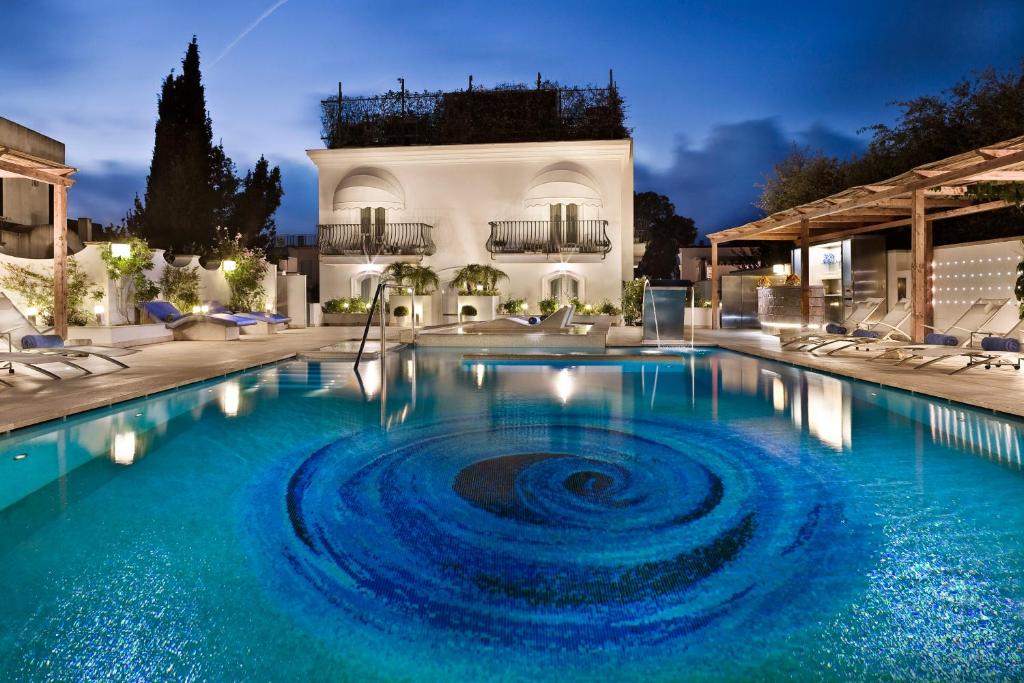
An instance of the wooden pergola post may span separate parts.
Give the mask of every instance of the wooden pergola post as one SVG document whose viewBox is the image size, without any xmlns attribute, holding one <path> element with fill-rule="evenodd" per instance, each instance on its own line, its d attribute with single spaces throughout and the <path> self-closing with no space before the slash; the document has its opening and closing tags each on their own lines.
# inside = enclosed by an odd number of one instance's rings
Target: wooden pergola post
<svg viewBox="0 0 1024 683">
<path fill-rule="evenodd" d="M 932 224 L 925 219 L 925 204 L 924 189 L 912 192 L 911 211 L 911 239 L 912 337 L 914 342 L 923 342 L 927 326 L 932 325 L 932 294 L 930 280 L 931 263 L 933 259 L 931 232 Z"/>
<path fill-rule="evenodd" d="M 56 183 L 53 187 L 53 258 L 54 300 L 53 316 L 54 320 L 54 333 L 63 338 L 67 338 L 68 328 L 67 295 L 67 186 Z"/>
<path fill-rule="evenodd" d="M 711 239 L 710 274 L 709 278 L 711 289 L 711 325 L 712 329 L 718 329 L 720 325 L 719 320 L 719 296 L 718 273 L 718 242 Z"/>
<path fill-rule="evenodd" d="M 810 318 L 810 300 L 809 267 L 810 223 L 807 218 L 802 218 L 800 222 L 800 267 L 801 303 L 801 325 L 806 328 L 809 324 Z"/>
</svg>

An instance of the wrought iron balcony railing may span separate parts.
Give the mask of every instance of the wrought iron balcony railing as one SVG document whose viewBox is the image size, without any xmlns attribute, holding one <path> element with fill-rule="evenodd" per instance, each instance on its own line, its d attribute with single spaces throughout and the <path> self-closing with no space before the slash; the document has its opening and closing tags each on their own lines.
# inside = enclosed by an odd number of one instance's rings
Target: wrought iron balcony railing
<svg viewBox="0 0 1024 683">
<path fill-rule="evenodd" d="M 321 255 L 370 256 L 426 256 L 435 253 L 435 246 L 431 237 L 432 226 L 422 223 L 406 223 L 364 224 L 355 223 L 351 224 L 322 224 L 318 226 L 318 242 Z"/>
<path fill-rule="evenodd" d="M 491 233 L 485 247 L 494 255 L 525 254 L 598 254 L 604 257 L 611 249 L 611 242 L 606 232 L 607 220 L 564 220 L 562 221 L 498 221 L 490 222 Z"/>
</svg>

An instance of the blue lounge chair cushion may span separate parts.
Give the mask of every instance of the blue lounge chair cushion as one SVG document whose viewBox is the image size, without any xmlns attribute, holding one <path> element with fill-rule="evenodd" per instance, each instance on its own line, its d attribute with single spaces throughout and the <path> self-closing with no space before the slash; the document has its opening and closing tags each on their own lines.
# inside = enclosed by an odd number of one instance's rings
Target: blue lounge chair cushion
<svg viewBox="0 0 1024 683">
<path fill-rule="evenodd" d="M 1020 342 L 1017 338 L 990 336 L 982 339 L 981 345 L 983 350 L 997 352 L 1007 352 L 1020 353 Z"/>
<path fill-rule="evenodd" d="M 286 323 L 290 323 L 290 318 L 276 313 L 254 312 L 243 312 L 235 314 L 235 315 L 263 322 L 275 324 Z"/>
<path fill-rule="evenodd" d="M 211 317 L 225 321 L 229 321 L 240 327 L 248 326 L 257 324 L 259 322 L 254 319 L 228 313 L 214 313 L 209 316 Z"/>
<path fill-rule="evenodd" d="M 863 329 L 856 329 L 852 334 L 853 337 L 868 338 L 874 338 L 876 339 L 881 337 L 880 333 L 876 331 Z"/>
<path fill-rule="evenodd" d="M 27 335 L 22 337 L 21 344 L 23 349 L 56 348 L 64 348 L 64 341 L 59 335 L 41 334 L 35 335 Z"/>
<path fill-rule="evenodd" d="M 959 345 L 959 341 L 956 336 L 939 333 L 931 333 L 925 336 L 924 341 L 925 344 L 934 345 L 957 346 Z"/>
<path fill-rule="evenodd" d="M 826 333 L 832 334 L 845 335 L 848 333 L 847 328 L 841 325 L 834 323 L 828 323 L 825 328 Z"/>
<path fill-rule="evenodd" d="M 151 317 L 155 320 L 165 322 L 173 322 L 183 317 L 181 312 L 172 304 L 165 301 L 156 300 L 143 303 L 142 306 Z"/>
<path fill-rule="evenodd" d="M 536 325 L 540 323 L 541 322 L 541 318 L 537 316 L 530 316 L 528 319 L 528 323 L 531 325 Z"/>
</svg>

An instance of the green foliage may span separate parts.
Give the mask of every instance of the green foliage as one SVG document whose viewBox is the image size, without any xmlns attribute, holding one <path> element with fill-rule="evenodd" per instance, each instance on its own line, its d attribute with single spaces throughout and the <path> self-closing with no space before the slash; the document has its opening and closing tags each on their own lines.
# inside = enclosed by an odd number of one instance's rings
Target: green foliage
<svg viewBox="0 0 1024 683">
<path fill-rule="evenodd" d="M 461 315 L 464 317 L 475 317 L 478 312 L 475 306 L 467 304 L 461 307 Z"/>
<path fill-rule="evenodd" d="M 966 186 L 965 196 L 980 202 L 1003 201 L 1020 208 L 1024 208 L 1024 182 L 985 182 Z"/>
<path fill-rule="evenodd" d="M 28 267 L 16 264 L 6 264 L 4 272 L 0 279 L 0 288 L 14 292 L 24 299 L 27 306 L 36 308 L 45 325 L 53 325 L 54 281 L 52 274 L 42 274 Z M 87 300 L 102 300 L 103 292 L 99 289 L 91 289 L 94 285 L 85 272 L 81 270 L 73 257 L 69 257 L 67 263 L 68 286 L 67 291 L 67 303 L 68 321 L 70 325 L 87 325 L 92 321 L 87 306 Z"/>
<path fill-rule="evenodd" d="M 134 318 L 134 308 L 137 303 L 154 299 L 156 286 L 145 274 L 154 267 L 153 256 L 147 241 L 138 237 L 130 236 L 125 239 L 130 248 L 129 256 L 114 256 L 112 244 L 105 244 L 101 250 L 101 258 L 105 265 L 108 277 L 114 285 L 114 303 L 123 318 L 130 321 Z"/>
<path fill-rule="evenodd" d="M 645 252 L 638 267 L 640 272 L 650 277 L 664 278 L 673 277 L 678 271 L 678 252 L 681 247 L 693 244 L 698 231 L 693 220 L 677 214 L 674 204 L 666 196 L 651 192 L 634 193 L 634 224 L 636 232 L 646 244 Z"/>
<path fill-rule="evenodd" d="M 764 184 L 759 205 L 765 212 L 775 212 L 824 197 L 851 186 L 877 183 L 921 165 L 1019 136 L 1024 129 L 1024 65 L 1002 74 L 990 69 L 958 83 L 942 93 L 895 103 L 902 110 L 894 125 L 879 124 L 867 127 L 873 138 L 864 154 L 844 161 L 833 159 L 806 149 L 794 149 L 788 158 L 779 164 Z M 1020 234 L 1022 223 L 1019 212 L 1003 210 L 935 222 L 934 238 L 937 245 Z M 1005 186 L 1001 188 L 981 187 L 971 192 L 979 199 L 992 193 L 1013 201 L 1017 190 Z"/>
<path fill-rule="evenodd" d="M 604 315 L 618 316 L 621 312 L 621 309 L 617 307 L 608 299 L 603 299 L 596 307 L 597 312 Z"/>
<path fill-rule="evenodd" d="M 215 244 L 217 226 L 224 226 L 242 234 L 246 246 L 266 247 L 277 230 L 273 218 L 283 193 L 278 166 L 271 169 L 263 156 L 242 180 L 237 177 L 234 164 L 220 144 L 214 146 L 212 123 L 207 109 L 197 41 L 194 36 L 184 56 L 180 73 L 171 73 L 163 81 L 158 102 L 153 153 L 144 201 L 137 196 L 125 219 L 125 226 L 151 243 L 177 253 L 208 253 Z"/>
<path fill-rule="evenodd" d="M 368 312 L 368 303 L 356 296 L 351 298 L 339 298 L 330 300 L 323 304 L 322 308 L 325 313 L 359 313 L 364 314 Z"/>
<path fill-rule="evenodd" d="M 499 310 L 502 314 L 509 315 L 516 315 L 524 313 L 528 310 L 528 305 L 524 298 L 511 298 L 499 304 Z"/>
<path fill-rule="evenodd" d="M 622 314 L 626 325 L 639 325 L 642 319 L 643 294 L 646 278 L 637 278 L 623 283 L 622 307 Z"/>
<path fill-rule="evenodd" d="M 195 306 L 199 305 L 201 301 L 199 292 L 200 278 L 197 266 L 180 268 L 168 265 L 164 270 L 159 281 L 159 288 L 165 299 L 175 305 L 178 310 L 188 312 Z"/>
<path fill-rule="evenodd" d="M 499 281 L 508 279 L 507 274 L 500 270 L 491 266 L 476 264 L 470 264 L 458 269 L 452 281 L 452 285 L 456 287 L 462 295 L 499 296 L 497 285 Z"/>
<path fill-rule="evenodd" d="M 393 283 L 413 288 L 414 292 L 417 296 L 427 296 L 434 292 L 439 285 L 439 279 L 436 273 L 430 266 L 416 264 L 402 263 L 391 263 L 384 271 L 384 276 Z"/>
<path fill-rule="evenodd" d="M 540 311 L 543 316 L 548 316 L 555 312 L 559 307 L 558 299 L 552 297 L 543 299 L 538 302 L 538 306 Z"/>
<path fill-rule="evenodd" d="M 235 267 L 230 273 L 225 267 L 224 274 L 232 294 L 228 306 L 233 311 L 261 311 L 265 303 L 265 294 L 264 279 L 268 266 L 262 250 L 244 246 L 244 238 L 240 233 L 230 238 L 225 230 L 217 228 L 218 239 L 216 251 L 222 263 L 233 260 Z"/>
<path fill-rule="evenodd" d="M 586 87 L 562 87 L 552 81 L 538 81 L 535 88 L 520 84 L 502 84 L 490 89 L 477 86 L 465 91 L 434 92 L 430 91 L 416 92 L 392 91 L 372 97 L 348 98 L 329 97 L 321 102 L 324 144 L 329 148 L 426 144 L 463 144 L 563 140 L 623 139 L 631 132 L 625 127 L 625 106 L 616 86 L 611 81 L 606 88 Z"/>
<path fill-rule="evenodd" d="M 400 318 L 409 315 L 409 308 L 403 305 L 399 305 L 392 312 L 394 316 Z"/>
</svg>

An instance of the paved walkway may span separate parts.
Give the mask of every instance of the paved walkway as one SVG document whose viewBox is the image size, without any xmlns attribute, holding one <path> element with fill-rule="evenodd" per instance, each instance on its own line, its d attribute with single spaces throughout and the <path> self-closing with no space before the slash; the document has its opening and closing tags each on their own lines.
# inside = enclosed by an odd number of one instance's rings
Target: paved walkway
<svg viewBox="0 0 1024 683">
<path fill-rule="evenodd" d="M 69 369 L 63 381 L 35 378 L 30 370 L 20 368 L 15 376 L 1 375 L 15 386 L 0 390 L 0 433 L 194 383 L 289 358 L 341 340 L 357 338 L 361 329 L 332 327 L 290 331 L 268 337 L 248 336 L 237 342 L 173 342 L 143 347 L 139 353 L 124 359 L 131 368 L 111 373 L 109 364 L 94 358 L 81 363 L 97 374 L 85 376 Z M 854 352 L 825 356 L 780 349 L 778 339 L 755 331 L 697 330 L 696 344 L 710 345 L 882 385 L 1024 417 L 1024 373 L 1008 369 L 973 369 L 952 377 L 946 373 L 962 365 L 964 360 L 944 360 L 919 371 L 909 366 L 893 367 L 892 363 L 868 360 L 868 354 Z M 608 337 L 609 346 L 641 346 L 641 328 L 612 327 Z M 389 339 L 399 339 L 398 330 L 389 331 Z"/>
</svg>

